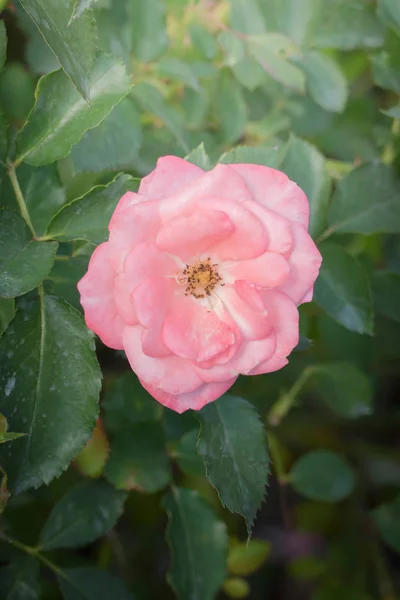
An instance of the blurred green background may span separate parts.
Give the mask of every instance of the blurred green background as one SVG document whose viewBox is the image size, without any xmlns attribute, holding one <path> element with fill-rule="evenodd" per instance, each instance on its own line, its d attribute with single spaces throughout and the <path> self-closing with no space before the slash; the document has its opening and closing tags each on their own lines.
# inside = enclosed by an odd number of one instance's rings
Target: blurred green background
<svg viewBox="0 0 400 600">
<path fill-rule="evenodd" d="M 192 514 L 195 544 L 214 519 L 226 523 L 230 543 L 226 572 L 212 543 L 193 565 L 195 578 L 218 582 L 202 597 L 181 581 L 179 600 L 208 600 L 225 580 L 216 597 L 282 600 L 394 600 L 400 596 L 400 236 L 400 197 L 398 181 L 400 166 L 400 3 L 395 0 L 99 0 L 91 3 L 98 48 L 121 58 L 135 86 L 95 129 L 87 131 L 66 157 L 45 166 L 20 165 L 16 171 L 26 198 L 51 195 L 58 207 L 85 194 L 96 185 L 109 183 L 121 171 L 139 178 L 153 170 L 159 156 L 170 154 L 185 157 L 206 169 L 219 162 L 252 162 L 282 169 L 307 192 L 312 209 L 311 232 L 323 251 L 324 265 L 314 302 L 301 307 L 301 342 L 282 372 L 255 377 L 240 377 L 230 393 L 254 404 L 266 429 L 272 465 L 264 501 L 256 519 L 250 544 L 243 519 L 223 508 L 196 450 L 199 423 L 192 411 L 181 416 L 161 407 L 140 387 L 123 354 L 96 344 L 104 376 L 99 424 L 87 447 L 60 478 L 43 487 L 9 499 L 4 489 L 1 530 L 27 545 L 34 546 L 52 508 L 79 483 L 92 480 L 95 500 L 99 498 L 103 474 L 112 485 L 129 494 L 105 501 L 117 523 L 107 534 L 79 548 L 50 546 L 46 556 L 62 569 L 91 565 L 121 578 L 137 600 L 173 599 L 177 597 L 167 582 L 171 553 L 166 538 L 165 489 L 174 481 L 180 488 L 198 491 L 209 507 Z M 37 78 L 59 68 L 58 61 L 19 2 L 3 9 L 8 40 L 6 64 L 0 76 L 0 108 L 13 138 L 32 108 Z M 21 557 L 27 554 L 1 541 L 0 598 L 54 600 L 60 598 L 54 570 L 42 562 L 39 573 Z M 84 273 L 94 245 L 87 242 L 61 243 L 59 257 L 44 283 L 46 291 L 59 295 L 80 310 L 76 282 Z M 88 596 L 76 588 L 62 591 L 67 600 L 128 598 L 125 592 L 107 592 L 107 585 Z M 0 205 L 11 204 L 12 187 L 3 172 Z M 172 553 L 187 552 L 183 540 L 171 539 Z M 84 525 L 86 517 L 78 514 L 88 492 L 83 487 L 75 518 Z M 367 215 L 353 217 L 361 207 L 369 206 Z M 0 305 L 0 323 L 9 323 Z M 24 582 L 10 590 L 9 580 Z"/>
</svg>

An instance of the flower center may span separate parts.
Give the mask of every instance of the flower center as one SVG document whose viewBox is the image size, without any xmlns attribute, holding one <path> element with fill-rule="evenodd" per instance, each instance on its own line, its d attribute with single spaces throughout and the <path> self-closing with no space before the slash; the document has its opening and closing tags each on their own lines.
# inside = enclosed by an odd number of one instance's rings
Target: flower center
<svg viewBox="0 0 400 600">
<path fill-rule="evenodd" d="M 198 261 L 193 266 L 186 265 L 186 268 L 177 275 L 177 280 L 180 285 L 186 285 L 185 291 L 185 295 L 191 295 L 196 298 L 200 299 L 210 295 L 214 289 L 218 284 L 222 286 L 226 284 L 221 283 L 222 279 L 218 273 L 217 268 L 218 264 L 211 264 L 211 258 L 207 258 L 206 260 Z"/>
</svg>

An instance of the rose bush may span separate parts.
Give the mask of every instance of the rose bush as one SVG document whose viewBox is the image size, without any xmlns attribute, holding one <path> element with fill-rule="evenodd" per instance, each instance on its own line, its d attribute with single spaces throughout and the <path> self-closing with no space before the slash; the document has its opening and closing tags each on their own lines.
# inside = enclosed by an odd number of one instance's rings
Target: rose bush
<svg viewBox="0 0 400 600">
<path fill-rule="evenodd" d="M 160 159 L 155 170 L 142 180 L 138 193 L 128 192 L 120 199 L 109 225 L 109 240 L 97 247 L 91 258 L 88 271 L 78 285 L 87 325 L 111 348 L 125 350 L 131 366 L 144 386 L 159 402 L 180 413 L 188 409 L 200 409 L 223 394 L 234 382 L 239 374 L 252 375 L 276 371 L 287 364 L 287 357 L 298 342 L 298 304 L 310 301 L 321 262 L 320 254 L 308 233 L 309 205 L 304 192 L 282 172 L 263 166 L 243 164 L 218 165 L 208 173 L 181 158 L 167 156 Z"/>
</svg>

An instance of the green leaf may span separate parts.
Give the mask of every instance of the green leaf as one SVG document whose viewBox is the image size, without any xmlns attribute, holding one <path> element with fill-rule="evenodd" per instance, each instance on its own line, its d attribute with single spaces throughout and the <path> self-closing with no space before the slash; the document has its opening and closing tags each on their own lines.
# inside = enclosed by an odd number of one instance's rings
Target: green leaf
<svg viewBox="0 0 400 600">
<path fill-rule="evenodd" d="M 57 242 L 42 242 L 32 241 L 32 236 L 23 218 L 11 211 L 3 210 L 0 214 L 0 297 L 11 298 L 22 295 L 38 286 L 51 269 L 58 247 Z"/>
<path fill-rule="evenodd" d="M 70 22 L 76 19 L 81 16 L 82 13 L 90 8 L 97 0 L 74 0 L 74 4 L 73 11 L 71 18 L 70 17 Z"/>
<path fill-rule="evenodd" d="M 7 35 L 5 26 L 4 21 L 0 21 L 0 72 L 3 68 L 6 60 L 7 46 Z"/>
<path fill-rule="evenodd" d="M 95 24 L 92 14 L 88 12 L 81 15 L 79 19 L 69 22 L 74 9 L 74 0 L 65 0 L 61 3 L 57 0 L 20 0 L 22 6 L 34 22 L 45 40 L 54 53 L 66 73 L 71 79 L 79 92 L 86 100 L 92 99 L 91 76 L 96 49 L 96 31 Z"/>
<path fill-rule="evenodd" d="M 168 514 L 169 520 L 167 531 L 167 538 L 172 552 L 172 566 L 170 570 L 168 580 L 180 600 L 213 600 L 224 581 L 226 570 L 225 565 L 228 547 L 228 539 L 225 524 L 217 519 L 211 509 L 200 497 L 197 492 L 179 488 L 173 488 L 163 501 L 164 507 Z"/>
<path fill-rule="evenodd" d="M 328 217 L 329 232 L 346 233 L 360 233 L 366 235 L 379 232 L 392 233 L 400 232 L 400 200 L 399 181 L 394 170 L 384 165 L 377 163 L 368 163 L 352 171 L 340 181 L 331 202 Z"/>
<path fill-rule="evenodd" d="M 66 301 L 78 310 L 82 310 L 80 302 L 80 296 L 77 287 L 77 282 L 83 277 L 87 270 L 88 266 L 89 257 L 85 256 L 72 257 L 64 256 L 57 256 L 52 269 L 44 281 L 45 292 L 56 295 Z M 92 250 L 95 250 L 93 245 Z"/>
<path fill-rule="evenodd" d="M 325 110 L 335 112 L 342 112 L 346 105 L 348 94 L 347 83 L 345 78 L 338 65 L 332 58 L 317 51 L 310 50 L 304 53 L 298 63 L 306 75 L 306 83 L 308 91 L 312 99 Z"/>
<path fill-rule="evenodd" d="M 247 42 L 249 51 L 268 74 L 275 80 L 287 87 L 296 91 L 302 95 L 305 91 L 305 77 L 301 69 L 289 62 L 288 58 L 292 57 L 294 58 L 297 52 L 297 48 L 291 39 L 279 33 L 268 33 L 261 35 L 253 35 L 248 37 Z"/>
<path fill-rule="evenodd" d="M 86 132 L 78 144 L 72 147 L 71 157 L 75 174 L 83 172 L 115 171 L 132 170 L 142 143 L 142 130 L 139 113 L 133 101 L 126 97 L 116 106 L 112 110 L 98 126 Z"/>
<path fill-rule="evenodd" d="M 1 163 L 5 163 L 7 158 L 8 148 L 9 143 L 8 134 L 8 125 L 6 121 L 5 115 L 0 111 L 0 177 L 1 175 Z M 1 177 L 0 179 L 0 185 L 1 183 Z"/>
<path fill-rule="evenodd" d="M 4 600 L 39 600 L 40 594 L 40 587 L 38 582 L 39 576 L 39 563 L 31 557 L 23 556 L 14 559 L 9 566 L 0 568 L 0 597 Z"/>
<path fill-rule="evenodd" d="M 218 34 L 218 42 L 222 48 L 224 52 L 225 56 L 225 64 L 232 67 L 233 66 L 245 58 L 246 48 L 244 42 L 233 32 L 227 31 L 223 31 Z"/>
<path fill-rule="evenodd" d="M 38 168 L 34 168 L 29 165 L 23 164 L 16 171 L 19 184 L 32 222 L 37 235 L 43 235 L 51 219 L 66 202 L 66 193 L 59 179 L 56 165 L 49 165 L 45 167 Z M 2 192 L 7 206 L 14 209 L 18 208 L 9 178 L 4 181 Z M 7 198 L 12 198 L 12 203 L 7 202 Z"/>
<path fill-rule="evenodd" d="M 4 391 L 2 410 L 12 430 L 29 434 L 14 442 L 12 453 L 0 448 L 0 461 L 8 476 L 8 486 L 15 495 L 32 487 L 37 488 L 43 483 L 47 484 L 65 469 L 87 440 L 95 424 L 98 412 L 98 399 L 101 381 L 101 373 L 96 359 L 93 335 L 87 328 L 80 314 L 64 302 L 54 297 L 46 296 L 35 302 L 21 301 L 16 316 L 0 340 L 0 362 L 2 366 L 0 377 L 0 386 Z"/>
<path fill-rule="evenodd" d="M 82 483 L 68 490 L 66 494 L 54 505 L 51 512 L 44 525 L 40 535 L 39 545 L 42 550 L 48 550 L 56 548 L 74 548 L 87 545 L 106 534 L 109 530 L 113 528 L 121 515 L 126 495 L 117 491 L 106 482 L 101 480 Z"/>
<path fill-rule="evenodd" d="M 245 519 L 248 531 L 250 535 L 253 522 L 257 512 L 265 496 L 269 470 L 269 460 L 264 427 L 254 407 L 241 398 L 227 395 L 204 407 L 198 414 L 201 425 L 198 447 L 199 453 L 203 456 L 206 467 L 208 479 L 217 490 L 221 501 L 229 510 L 241 514 Z"/>
<path fill-rule="evenodd" d="M 307 196 L 310 204 L 310 217 L 309 230 L 311 235 L 315 237 L 321 233 L 326 227 L 327 214 L 328 206 L 332 184 L 323 155 L 313 146 L 307 142 L 292 135 L 281 167 L 288 177 L 300 186 Z"/>
<path fill-rule="evenodd" d="M 129 591 L 122 580 L 103 570 L 92 567 L 78 567 L 80 568 L 66 569 L 63 572 L 66 577 L 58 576 L 58 580 L 64 600 L 99 600 L 100 598 L 106 600 L 133 600 L 133 596 Z"/>
<path fill-rule="evenodd" d="M 377 13 L 380 18 L 389 26 L 396 30 L 400 31 L 400 8 L 399 3 L 395 0 L 378 0 L 378 8 Z"/>
<path fill-rule="evenodd" d="M 249 543 L 238 543 L 233 545 L 230 549 L 227 562 L 227 566 L 230 573 L 234 575 L 247 576 L 258 570 L 266 561 L 271 551 L 271 544 L 267 542 L 259 540 L 249 540 Z"/>
<path fill-rule="evenodd" d="M 164 99 L 161 93 L 153 86 L 147 83 L 141 83 L 133 87 L 132 94 L 144 111 L 152 113 L 164 122 L 166 126 L 175 137 L 180 145 L 186 153 L 190 151 L 182 117 L 176 109 L 168 104 Z"/>
<path fill-rule="evenodd" d="M 8 432 L 6 433 L 0 433 L 0 444 L 2 444 L 20 438 L 27 434 L 22 433 L 18 433 Z"/>
<path fill-rule="evenodd" d="M 332 452 L 325 450 L 316 450 L 303 455 L 293 466 L 289 475 L 290 481 L 297 492 L 313 500 L 328 502 L 338 502 L 350 495 L 353 490 L 355 483 L 354 473 L 346 461 L 338 455 Z"/>
<path fill-rule="evenodd" d="M 247 116 L 246 105 L 243 96 L 242 90 L 240 86 L 232 76 L 228 70 L 222 70 L 219 78 L 216 102 L 216 114 L 221 130 L 224 142 L 231 143 L 239 139 L 243 133 L 246 124 Z"/>
<path fill-rule="evenodd" d="M 197 452 L 198 429 L 195 429 L 184 434 L 174 451 L 173 455 L 182 471 L 189 475 L 201 476 L 204 477 L 205 473 L 205 467 L 203 459 Z"/>
<path fill-rule="evenodd" d="M 191 40 L 196 49 L 200 52 L 205 59 L 214 59 L 218 51 L 218 46 L 214 36 L 206 29 L 201 25 L 195 22 L 190 25 L 189 29 Z"/>
<path fill-rule="evenodd" d="M 135 0 L 135 2 L 130 2 L 128 8 L 130 12 L 131 22 L 131 31 L 133 47 L 133 53 L 136 59 L 146 62 L 152 61 L 165 52 L 168 47 L 168 41 L 165 16 L 166 10 L 166 4 L 164 0 Z"/>
<path fill-rule="evenodd" d="M 165 436 L 161 423 L 155 421 L 132 424 L 119 431 L 111 443 L 111 449 L 110 456 L 105 468 L 105 476 L 116 488 L 129 491 L 134 489 L 144 492 L 153 493 L 162 489 L 168 484 L 171 478 L 170 466 L 165 444 Z"/>
<path fill-rule="evenodd" d="M 222 589 L 226 596 L 233 599 L 240 600 L 248 598 L 250 595 L 251 589 L 249 584 L 247 580 L 243 578 L 235 577 L 228 577 L 225 581 Z"/>
<path fill-rule="evenodd" d="M 379 271 L 374 274 L 373 283 L 373 287 L 374 303 L 376 311 L 386 317 L 395 321 L 400 322 L 400 275 L 389 271 Z"/>
<path fill-rule="evenodd" d="M 396 552 L 400 552 L 400 495 L 397 495 L 392 502 L 383 504 L 373 511 L 372 515 L 378 529 L 382 537 L 388 545 L 392 547 Z"/>
<path fill-rule="evenodd" d="M 99 10 L 94 10 L 97 24 L 99 46 L 105 53 L 120 57 L 124 62 L 129 73 L 132 69 L 131 51 L 132 53 L 132 39 L 130 18 L 128 12 L 130 4 L 123 0 L 120 2 L 113 2 L 112 10 L 100 10 L 101 6 L 99 4 Z"/>
<path fill-rule="evenodd" d="M 115 58 L 100 56 L 93 67 L 89 83 L 91 102 L 90 107 L 81 97 L 62 70 L 51 73 L 40 79 L 36 92 L 36 102 L 27 123 L 17 137 L 17 162 L 25 161 L 34 166 L 38 166 L 53 162 L 65 156 L 70 152 L 72 145 L 76 144 L 87 130 L 96 127 L 122 98 L 126 96 L 130 89 L 130 81 L 121 63 Z"/>
<path fill-rule="evenodd" d="M 230 23 L 232 28 L 245 34 L 261 34 L 265 32 L 265 25 L 262 13 L 258 4 L 257 0 L 230 0 Z"/>
<path fill-rule="evenodd" d="M 349 362 L 339 362 L 317 365 L 313 377 L 313 382 L 320 394 L 322 399 L 331 409 L 335 413 L 345 418 L 356 418 L 371 414 L 373 410 L 373 398 L 371 386 L 368 379 L 365 374 Z"/>
<path fill-rule="evenodd" d="M 282 33 L 286 35 L 298 44 L 303 45 L 308 42 L 319 23 L 323 6 L 323 1 L 319 0 L 280 0 L 270 0 L 267 2 L 260 2 L 260 7 L 264 14 L 266 24 L 269 31 Z"/>
<path fill-rule="evenodd" d="M 385 28 L 376 16 L 373 3 L 367 3 L 362 0 L 331 0 L 328 2 L 323 2 L 323 8 L 320 21 L 318 25 L 315 29 L 316 33 L 313 42 L 316 46 L 324 48 L 336 48 L 344 50 L 352 50 L 358 48 L 374 48 L 382 46 L 385 36 Z"/>
<path fill-rule="evenodd" d="M 373 309 L 369 282 L 360 264 L 341 246 L 329 242 L 323 244 L 320 248 L 323 259 L 321 270 L 315 285 L 314 301 L 334 319 L 347 328 L 358 333 L 373 335 Z"/>
<path fill-rule="evenodd" d="M 267 82 L 268 78 L 265 71 L 255 59 L 250 57 L 246 57 L 236 63 L 232 68 L 233 73 L 238 82 L 249 90 L 253 90 Z"/>
<path fill-rule="evenodd" d="M 372 77 L 374 82 L 379 86 L 385 89 L 391 90 L 400 95 L 400 36 L 393 33 L 388 36 L 388 40 L 385 46 L 385 49 L 371 57 L 372 71 Z"/>
<path fill-rule="evenodd" d="M 178 81 L 183 83 L 195 91 L 200 91 L 200 86 L 198 80 L 190 66 L 190 65 L 183 61 L 174 57 L 165 57 L 157 64 L 157 71 L 159 76 Z"/>
<path fill-rule="evenodd" d="M 207 154 L 205 149 L 203 141 L 198 147 L 190 152 L 184 159 L 192 163 L 206 171 L 211 170 L 212 166 L 210 159 Z"/>
<path fill-rule="evenodd" d="M 19 128 L 25 120 L 34 103 L 35 81 L 33 75 L 29 72 L 19 63 L 12 63 L 7 65 L 0 74 L 0 106 L 5 115 L 10 121 L 15 121 Z"/>
<path fill-rule="evenodd" d="M 250 146 L 238 146 L 224 153 L 218 160 L 219 163 L 228 164 L 232 164 L 236 163 L 243 164 L 256 164 L 280 169 L 287 149 L 287 145 L 279 140 L 272 140 L 271 142 L 252 147 Z"/>
<path fill-rule="evenodd" d="M 81 239 L 97 244 L 101 243 L 108 238 L 108 225 L 112 215 L 121 197 L 128 191 L 137 189 L 137 185 L 134 179 L 129 175 L 120 174 L 110 184 L 97 186 L 85 195 L 62 208 L 55 216 L 48 227 L 46 235 L 51 238 L 55 238 L 61 241 L 67 241 Z"/>
<path fill-rule="evenodd" d="M 0 337 L 4 332 L 13 318 L 15 314 L 15 299 L 6 299 L 0 298 Z"/>
<path fill-rule="evenodd" d="M 132 424 L 143 423 L 149 421 L 157 421 L 161 419 L 163 411 L 161 404 L 156 401 L 143 387 L 136 376 L 133 372 L 129 371 L 115 380 L 105 394 L 102 406 L 104 410 L 107 429 L 113 432 L 117 432 L 121 429 Z"/>
<path fill-rule="evenodd" d="M 400 103 L 386 110 L 382 110 L 381 112 L 394 119 L 400 119 Z"/>
</svg>

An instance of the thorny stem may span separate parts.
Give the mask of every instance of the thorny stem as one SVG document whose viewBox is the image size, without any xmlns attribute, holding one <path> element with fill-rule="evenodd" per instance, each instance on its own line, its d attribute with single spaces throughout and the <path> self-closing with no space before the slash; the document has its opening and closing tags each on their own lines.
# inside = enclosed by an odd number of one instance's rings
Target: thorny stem
<svg viewBox="0 0 400 600">
<path fill-rule="evenodd" d="M 21 214 L 29 228 L 34 238 L 36 239 L 36 233 L 29 214 L 18 180 L 15 169 L 16 168 L 12 165 L 8 167 L 8 173 L 13 189 L 15 193 L 16 199 L 20 209 Z"/>
</svg>

